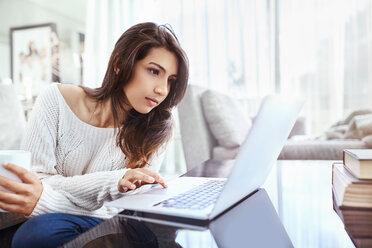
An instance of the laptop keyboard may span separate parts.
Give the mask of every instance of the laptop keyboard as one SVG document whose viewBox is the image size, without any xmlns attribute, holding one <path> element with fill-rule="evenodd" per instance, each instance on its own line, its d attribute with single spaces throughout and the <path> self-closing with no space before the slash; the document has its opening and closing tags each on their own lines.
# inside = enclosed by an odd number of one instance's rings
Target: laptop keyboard
<svg viewBox="0 0 372 248">
<path fill-rule="evenodd" d="M 166 207 L 182 209 L 203 209 L 207 207 L 216 202 L 217 199 L 225 183 L 225 180 L 211 180 L 192 189 L 168 199 L 158 203 L 153 206 L 162 205 L 160 206 Z"/>
</svg>

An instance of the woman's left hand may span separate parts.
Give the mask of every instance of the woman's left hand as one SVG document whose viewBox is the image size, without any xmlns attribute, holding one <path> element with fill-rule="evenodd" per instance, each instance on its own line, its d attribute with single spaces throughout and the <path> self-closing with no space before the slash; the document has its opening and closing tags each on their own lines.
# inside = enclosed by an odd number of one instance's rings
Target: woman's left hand
<svg viewBox="0 0 372 248">
<path fill-rule="evenodd" d="M 22 182 L 19 182 L 0 176 L 0 186 L 12 192 L 7 192 L 0 190 L 0 208 L 7 211 L 26 215 L 30 215 L 33 211 L 40 197 L 43 190 L 43 186 L 40 179 L 35 176 L 34 174 L 23 168 L 19 166 L 9 163 L 3 165 L 4 168 L 10 171 L 15 174 L 20 178 Z"/>
</svg>

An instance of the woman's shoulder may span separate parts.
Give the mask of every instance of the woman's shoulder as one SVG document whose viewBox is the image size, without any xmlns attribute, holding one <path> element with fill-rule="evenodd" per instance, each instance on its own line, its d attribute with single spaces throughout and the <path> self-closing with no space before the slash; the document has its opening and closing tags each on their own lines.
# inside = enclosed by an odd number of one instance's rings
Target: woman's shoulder
<svg viewBox="0 0 372 248">
<path fill-rule="evenodd" d="M 79 114 L 84 108 L 85 103 L 84 105 L 85 94 L 84 90 L 80 87 L 74 85 L 66 84 L 57 84 L 58 89 L 64 100 L 68 106 L 75 114 L 75 115 L 79 116 Z"/>
<path fill-rule="evenodd" d="M 57 84 L 58 89 L 63 97 L 65 101 L 69 106 L 72 109 L 81 102 L 85 95 L 85 94 L 82 88 L 74 85 L 66 84 Z"/>
<path fill-rule="evenodd" d="M 83 89 L 77 86 L 73 85 L 57 83 L 53 83 L 44 89 L 41 93 L 38 98 L 48 98 L 52 97 L 55 98 L 59 98 L 62 96 L 66 103 L 70 103 L 73 104 L 79 100 L 83 94 Z"/>
</svg>

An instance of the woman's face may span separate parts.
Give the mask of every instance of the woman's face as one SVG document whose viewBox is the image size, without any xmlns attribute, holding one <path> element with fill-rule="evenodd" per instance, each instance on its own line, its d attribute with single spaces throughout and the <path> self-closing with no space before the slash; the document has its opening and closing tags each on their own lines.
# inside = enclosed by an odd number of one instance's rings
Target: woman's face
<svg viewBox="0 0 372 248">
<path fill-rule="evenodd" d="M 172 83 L 175 83 L 178 71 L 178 61 L 176 56 L 171 52 L 164 48 L 152 48 L 144 59 L 137 61 L 135 64 L 131 80 L 124 87 L 124 92 L 130 104 L 130 107 L 135 109 L 138 113 L 147 114 L 154 108 L 164 101 L 168 94 Z"/>
</svg>

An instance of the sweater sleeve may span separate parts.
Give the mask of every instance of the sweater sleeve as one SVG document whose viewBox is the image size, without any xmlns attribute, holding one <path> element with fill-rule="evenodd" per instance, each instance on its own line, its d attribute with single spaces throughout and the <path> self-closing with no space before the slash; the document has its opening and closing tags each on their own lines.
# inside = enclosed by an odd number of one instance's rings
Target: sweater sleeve
<svg viewBox="0 0 372 248">
<path fill-rule="evenodd" d="M 50 85 L 38 98 L 34 106 L 28 125 L 26 134 L 22 142 L 22 149 L 32 152 L 32 161 L 31 170 L 42 180 L 43 186 L 43 192 L 31 216 L 54 212 L 64 212 L 77 214 L 81 214 L 101 208 L 104 202 L 118 198 L 122 195 L 117 188 L 117 184 L 120 179 L 125 173 L 127 169 L 122 169 L 110 171 L 102 171 L 68 177 L 58 174 L 56 167 L 57 162 L 56 157 L 56 147 L 58 143 L 57 134 L 59 119 L 58 96 L 54 90 L 58 90 L 57 85 Z"/>
</svg>

